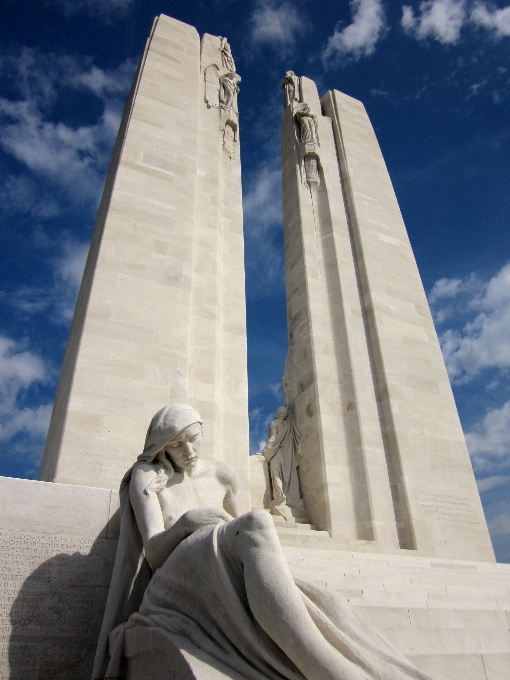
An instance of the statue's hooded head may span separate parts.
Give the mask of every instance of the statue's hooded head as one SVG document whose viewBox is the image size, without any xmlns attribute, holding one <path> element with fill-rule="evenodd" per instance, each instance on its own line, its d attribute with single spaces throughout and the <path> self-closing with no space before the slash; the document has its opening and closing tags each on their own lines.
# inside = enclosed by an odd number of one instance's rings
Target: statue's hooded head
<svg viewBox="0 0 510 680">
<path fill-rule="evenodd" d="M 276 413 L 276 417 L 279 418 L 284 419 L 286 418 L 288 414 L 288 410 L 286 406 L 281 406 L 277 409 Z"/>
<path fill-rule="evenodd" d="M 152 463 L 159 453 L 163 451 L 169 442 L 170 442 L 180 435 L 189 426 L 197 423 L 202 427 L 202 421 L 198 412 L 190 406 L 182 403 L 175 403 L 164 407 L 157 412 L 152 419 L 147 432 L 143 453 L 138 458 L 138 462 Z"/>
</svg>

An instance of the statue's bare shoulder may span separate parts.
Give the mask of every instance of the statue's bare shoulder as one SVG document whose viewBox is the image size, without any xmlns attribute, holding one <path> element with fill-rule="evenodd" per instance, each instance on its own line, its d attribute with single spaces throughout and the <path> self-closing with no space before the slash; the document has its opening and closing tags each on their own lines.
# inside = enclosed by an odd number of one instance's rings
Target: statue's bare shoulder
<svg viewBox="0 0 510 680">
<path fill-rule="evenodd" d="M 218 480 L 225 486 L 227 486 L 236 490 L 237 488 L 237 474 L 234 467 L 227 463 L 219 461 L 213 461 L 215 468 L 215 473 Z"/>
<path fill-rule="evenodd" d="M 132 471 L 130 486 L 132 490 L 142 492 L 153 479 L 157 477 L 157 471 L 154 465 L 143 462 L 140 462 L 135 465 Z"/>
</svg>

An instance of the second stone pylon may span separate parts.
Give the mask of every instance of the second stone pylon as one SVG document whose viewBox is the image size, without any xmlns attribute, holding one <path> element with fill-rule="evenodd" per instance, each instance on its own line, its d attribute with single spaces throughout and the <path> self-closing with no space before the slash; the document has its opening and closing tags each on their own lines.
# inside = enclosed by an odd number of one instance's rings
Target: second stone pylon
<svg viewBox="0 0 510 680">
<path fill-rule="evenodd" d="M 320 102 L 315 84 L 288 71 L 283 83 L 285 102 L 282 127 L 282 161 L 286 276 L 289 349 L 285 380 L 287 401 L 303 440 L 303 455 L 299 468 L 302 491 L 311 521 L 348 545 L 381 552 L 407 550 L 420 555 L 494 561 L 493 550 L 444 362 L 413 253 L 380 148 L 363 105 L 345 94 L 330 90 Z"/>
</svg>

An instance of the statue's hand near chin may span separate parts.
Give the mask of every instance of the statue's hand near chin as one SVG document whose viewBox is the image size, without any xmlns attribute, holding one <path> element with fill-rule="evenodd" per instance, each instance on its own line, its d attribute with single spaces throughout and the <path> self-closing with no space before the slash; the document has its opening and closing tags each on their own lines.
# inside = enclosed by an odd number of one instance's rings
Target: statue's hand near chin
<svg viewBox="0 0 510 680">
<path fill-rule="evenodd" d="M 225 510 L 209 507 L 203 508 L 195 508 L 184 513 L 178 521 L 178 524 L 182 522 L 184 531 L 188 535 L 190 535 L 202 527 L 214 525 L 222 523 L 228 522 L 233 518 L 224 511 Z"/>
</svg>

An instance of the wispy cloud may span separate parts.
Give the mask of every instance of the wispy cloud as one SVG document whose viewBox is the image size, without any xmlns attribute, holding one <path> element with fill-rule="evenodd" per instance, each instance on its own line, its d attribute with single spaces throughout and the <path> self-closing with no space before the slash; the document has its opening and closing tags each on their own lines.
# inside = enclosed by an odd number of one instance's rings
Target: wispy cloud
<svg viewBox="0 0 510 680">
<path fill-rule="evenodd" d="M 4 336 L 0 336 L 0 442 L 12 442 L 8 448 L 14 455 L 21 444 L 26 457 L 27 472 L 33 474 L 38 464 L 37 456 L 39 455 L 48 427 L 52 404 L 48 403 L 32 407 L 26 405 L 27 392 L 34 387 L 48 382 L 52 377 L 50 369 L 38 355 L 27 349 L 25 345 Z"/>
<path fill-rule="evenodd" d="M 495 37 L 500 38 L 506 36 L 510 36 L 510 6 L 504 8 L 498 9 L 492 5 L 488 5 L 484 3 L 477 3 L 471 12 L 470 17 L 471 22 L 475 24 L 491 31 Z"/>
<path fill-rule="evenodd" d="M 71 15 L 81 13 L 91 16 L 98 17 L 108 22 L 114 19 L 127 14 L 134 4 L 132 0 L 53 0 L 53 3 L 58 6 L 64 11 L 66 15 Z"/>
<path fill-rule="evenodd" d="M 18 56 L 2 57 L 0 66 L 3 72 L 9 71 L 14 90 L 18 92 L 19 98 L 0 98 L 0 143 L 4 151 L 13 156 L 35 176 L 42 178 L 54 187 L 64 191 L 77 202 L 96 204 L 100 193 L 109 156 L 119 125 L 124 97 L 128 90 L 135 64 L 130 59 L 111 71 L 105 71 L 88 64 L 81 64 L 71 57 L 40 53 L 25 47 Z M 93 124 L 74 126 L 55 121 L 55 108 L 59 97 L 70 90 L 83 90 L 102 101 L 102 112 Z M 16 177 L 17 189 L 11 200 L 19 204 L 19 192 L 33 191 L 34 182 Z M 38 210 L 50 210 L 48 203 L 43 201 Z"/>
<path fill-rule="evenodd" d="M 22 286 L 10 291 L 3 291 L 0 296 L 19 315 L 23 317 L 29 317 L 35 314 L 44 314 L 47 320 L 60 325 L 67 324 L 71 321 L 88 251 L 88 244 L 72 240 L 67 240 L 60 246 L 60 254 L 52 259 L 53 279 L 53 284 L 44 288 L 29 286 Z"/>
<path fill-rule="evenodd" d="M 483 282 L 473 274 L 463 279 L 442 279 L 435 284 L 429 298 L 438 323 L 451 316 L 454 302 L 472 317 L 461 329 L 448 329 L 439 336 L 446 364 L 451 379 L 455 382 L 466 383 L 479 374 L 482 370 L 491 368 L 506 369 L 510 368 L 510 263 L 504 267 L 488 282 Z"/>
<path fill-rule="evenodd" d="M 297 38 L 306 32 L 306 25 L 295 7 L 288 2 L 280 2 L 276 0 L 259 0 L 251 16 L 251 45 L 257 47 L 264 47 L 269 46 L 283 57 L 287 56 L 295 46 Z"/>
<path fill-rule="evenodd" d="M 333 35 L 329 38 L 326 46 L 322 53 L 324 61 L 339 59 L 349 57 L 356 59 L 366 56 L 370 56 L 375 50 L 376 43 L 386 34 L 387 28 L 384 8 L 381 0 L 351 0 L 353 20 L 351 24 L 345 27 L 337 26 Z"/>
<path fill-rule="evenodd" d="M 455 44 L 460 40 L 462 28 L 474 25 L 486 29 L 496 38 L 510 36 L 510 6 L 498 9 L 493 4 L 480 2 L 470 2 L 466 0 L 427 0 L 419 5 L 419 10 L 416 14 L 410 5 L 403 5 L 401 24 L 407 34 L 421 40 L 429 38 L 434 39 L 444 44 Z"/>
<path fill-rule="evenodd" d="M 509 482 L 510 482 L 510 475 L 495 475 L 486 478 L 477 480 L 478 489 L 480 493 L 484 493 L 500 486 Z"/>
<path fill-rule="evenodd" d="M 401 22 L 405 32 L 419 39 L 433 38 L 444 44 L 458 42 L 462 26 L 466 18 L 465 0 L 428 0 L 420 4 L 419 14 L 415 15 L 411 6 L 403 5 L 403 13 Z"/>
<path fill-rule="evenodd" d="M 246 265 L 247 276 L 252 284 L 247 289 L 250 296 L 264 296 L 270 293 L 276 283 L 283 287 L 283 249 L 276 242 L 282 231 L 281 170 L 269 165 L 263 165 L 247 185 L 248 189 L 243 198 L 243 206 L 245 229 L 246 248 L 248 255 Z"/>
<path fill-rule="evenodd" d="M 466 435 L 466 440 L 471 456 L 475 470 L 481 473 L 497 473 L 510 470 L 510 401 L 508 401 L 500 408 L 490 409 L 481 421 L 472 428 Z M 494 488 L 498 484 L 498 477 L 490 477 L 491 481 L 483 480 L 479 482 L 487 488 Z M 500 483 L 505 482 L 509 477 L 503 476 L 499 478 Z"/>
<path fill-rule="evenodd" d="M 250 411 L 249 415 L 250 423 L 250 454 L 252 455 L 261 452 L 265 445 L 268 437 L 269 424 L 274 417 L 274 413 L 267 413 L 264 409 L 257 407 Z"/>
</svg>

